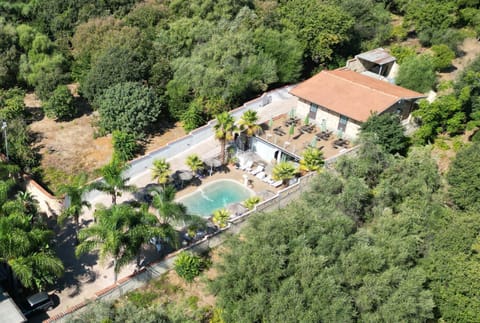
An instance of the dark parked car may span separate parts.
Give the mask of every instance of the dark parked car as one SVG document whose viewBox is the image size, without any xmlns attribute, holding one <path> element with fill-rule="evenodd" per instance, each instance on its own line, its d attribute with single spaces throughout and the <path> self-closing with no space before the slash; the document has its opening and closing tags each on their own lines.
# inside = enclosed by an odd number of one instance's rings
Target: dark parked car
<svg viewBox="0 0 480 323">
<path fill-rule="evenodd" d="M 38 312 L 45 311 L 53 309 L 54 305 L 54 303 L 50 297 L 46 292 L 40 292 L 27 298 L 27 307 L 24 312 L 24 315 L 28 317 Z"/>
</svg>

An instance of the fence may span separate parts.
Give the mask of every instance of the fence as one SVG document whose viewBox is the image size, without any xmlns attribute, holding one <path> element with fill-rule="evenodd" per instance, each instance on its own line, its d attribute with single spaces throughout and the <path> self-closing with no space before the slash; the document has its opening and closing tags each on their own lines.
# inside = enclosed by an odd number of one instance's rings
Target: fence
<svg viewBox="0 0 480 323">
<path fill-rule="evenodd" d="M 247 223 L 247 219 L 254 213 L 271 211 L 277 209 L 283 208 L 294 199 L 298 198 L 299 196 L 315 176 L 315 173 L 309 173 L 301 178 L 294 184 L 278 192 L 275 196 L 256 205 L 253 210 L 233 219 L 229 222 L 227 227 L 203 238 L 202 240 L 178 250 L 166 256 L 165 259 L 149 264 L 143 271 L 126 277 L 119 280 L 117 284 L 95 293 L 95 298 L 89 301 L 110 301 L 115 299 L 130 291 L 134 290 L 146 285 L 152 279 L 157 278 L 169 270 L 173 268 L 173 264 L 176 257 L 180 252 L 187 250 L 198 253 L 202 253 L 216 247 L 225 241 L 225 237 L 224 232 L 229 232 L 233 234 L 238 234 Z M 73 315 L 80 314 L 87 306 L 90 302 L 86 301 L 71 308 L 64 313 L 61 313 L 43 322 L 65 322 L 73 317 Z M 340 155 L 351 154 L 357 152 L 357 147 L 347 150 L 336 156 L 326 160 L 324 165 L 330 165 L 337 160 Z"/>
</svg>

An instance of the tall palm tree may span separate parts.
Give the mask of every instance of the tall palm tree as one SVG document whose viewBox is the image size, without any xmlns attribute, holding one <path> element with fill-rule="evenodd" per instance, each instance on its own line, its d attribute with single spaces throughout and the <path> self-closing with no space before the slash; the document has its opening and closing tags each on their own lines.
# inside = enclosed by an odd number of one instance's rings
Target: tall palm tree
<svg viewBox="0 0 480 323">
<path fill-rule="evenodd" d="M 214 127 L 215 131 L 215 138 L 219 140 L 221 145 L 221 159 L 223 165 L 227 161 L 225 160 L 226 152 L 226 145 L 227 141 L 231 141 L 233 139 L 233 135 L 237 128 L 235 124 L 234 118 L 227 112 L 222 112 L 216 116 L 216 123 Z"/>
<path fill-rule="evenodd" d="M 300 161 L 300 171 L 304 171 L 308 172 L 313 171 L 320 171 L 324 163 L 322 151 L 317 148 L 312 147 L 308 147 L 304 152 L 301 160 Z"/>
<path fill-rule="evenodd" d="M 78 241 L 79 220 L 82 210 L 84 206 L 88 208 L 91 206 L 89 202 L 83 200 L 83 195 L 91 190 L 93 188 L 87 183 L 88 177 L 86 173 L 80 173 L 72 178 L 69 184 L 62 184 L 59 188 L 59 192 L 67 196 L 68 207 L 64 208 L 59 218 L 59 223 L 64 223 L 66 219 L 73 218 L 75 225 L 75 240 Z"/>
<path fill-rule="evenodd" d="M 49 249 L 49 245 L 53 236 L 53 232 L 49 230 L 45 230 L 40 228 L 32 227 L 29 216 L 19 213 L 15 213 L 8 216 L 0 217 L 0 262 L 9 274 L 9 282 L 13 287 L 17 278 L 26 288 L 32 288 L 37 290 L 41 290 L 45 288 L 47 284 L 52 284 L 55 280 L 63 274 L 64 268 L 62 263 Z"/>
<path fill-rule="evenodd" d="M 103 180 L 92 184 L 92 188 L 110 194 L 111 196 L 112 205 L 117 205 L 117 197 L 121 196 L 123 192 L 132 192 L 136 190 L 135 186 L 127 184 L 129 178 L 123 176 L 123 173 L 129 168 L 128 164 L 114 157 L 111 162 L 100 169 L 100 172 L 103 178 Z"/>
<path fill-rule="evenodd" d="M 190 168 L 193 173 L 197 173 L 202 170 L 203 170 L 205 166 L 204 163 L 197 154 L 192 154 L 187 157 L 186 162 L 187 166 Z"/>
<path fill-rule="evenodd" d="M 152 179 L 157 180 L 158 183 L 164 186 L 168 183 L 170 176 L 171 172 L 170 163 L 169 163 L 163 158 L 159 159 L 157 159 L 153 161 L 153 168 L 151 169 L 152 173 Z"/>
<path fill-rule="evenodd" d="M 153 190 L 152 193 L 153 198 L 152 201 L 152 206 L 156 209 L 159 220 L 161 225 L 168 224 L 168 225 L 177 224 L 181 222 L 189 222 L 193 215 L 188 214 L 186 207 L 182 204 L 174 201 L 176 192 L 175 188 L 169 184 L 161 190 Z"/>
<path fill-rule="evenodd" d="M 114 265 L 114 282 L 117 281 L 119 271 L 126 265 L 137 258 L 137 266 L 139 259 L 139 253 L 143 245 L 149 241 L 152 237 L 158 236 L 163 234 L 163 229 L 154 226 L 157 221 L 156 217 L 146 212 L 140 212 L 127 205 L 113 205 L 109 208 L 102 207 L 96 210 L 95 214 L 96 222 L 92 226 L 82 229 L 79 234 L 80 243 L 75 250 L 77 256 L 94 251 L 99 251 L 100 261 L 104 261 L 112 256 Z"/>
<path fill-rule="evenodd" d="M 288 181 L 293 178 L 296 174 L 296 170 L 292 163 L 284 161 L 275 165 L 272 171 L 272 176 L 274 180 L 280 180 L 282 181 L 284 186 L 288 186 Z"/>
</svg>

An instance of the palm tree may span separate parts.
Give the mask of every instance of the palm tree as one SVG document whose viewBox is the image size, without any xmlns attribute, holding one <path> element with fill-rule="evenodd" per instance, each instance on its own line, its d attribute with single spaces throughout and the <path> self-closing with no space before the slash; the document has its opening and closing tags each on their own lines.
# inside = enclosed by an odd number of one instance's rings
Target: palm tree
<svg viewBox="0 0 480 323">
<path fill-rule="evenodd" d="M 246 110 L 241 117 L 238 122 L 240 130 L 240 131 L 245 132 L 248 137 L 258 134 L 262 132 L 262 127 L 257 123 L 259 118 L 257 112 L 252 110 Z"/>
<path fill-rule="evenodd" d="M 66 219 L 70 218 L 74 218 L 75 228 L 75 241 L 78 241 L 79 220 L 82 210 L 84 206 L 88 208 L 91 206 L 89 202 L 83 200 L 83 195 L 92 189 L 91 185 L 87 184 L 88 178 L 87 173 L 80 173 L 72 178 L 69 184 L 62 184 L 59 188 L 59 192 L 67 196 L 68 207 L 64 208 L 59 218 L 59 223 L 64 223 Z"/>
<path fill-rule="evenodd" d="M 195 174 L 204 169 L 204 163 L 197 154 L 192 154 L 187 157 L 186 162 L 187 166 L 191 169 L 191 171 Z"/>
<path fill-rule="evenodd" d="M 282 181 L 284 186 L 288 186 L 288 181 L 293 178 L 296 174 L 296 170 L 292 163 L 284 161 L 275 165 L 275 166 L 272 171 L 272 176 L 274 180 L 280 180 Z"/>
<path fill-rule="evenodd" d="M 299 169 L 302 171 L 310 172 L 311 171 L 320 171 L 324 163 L 322 151 L 317 148 L 311 147 L 310 147 L 305 150 L 303 154 L 303 158 L 300 161 L 300 165 Z"/>
<path fill-rule="evenodd" d="M 168 183 L 170 176 L 171 172 L 170 165 L 164 158 L 161 158 L 153 161 L 152 175 L 152 179 L 157 180 L 158 183 L 164 186 Z"/>
<path fill-rule="evenodd" d="M 213 216 L 212 220 L 214 224 L 218 226 L 220 228 L 225 228 L 228 222 L 228 219 L 230 215 L 227 209 L 218 209 L 213 212 Z"/>
<path fill-rule="evenodd" d="M 130 178 L 123 177 L 122 173 L 123 173 L 129 168 L 128 164 L 114 157 L 111 162 L 100 169 L 100 172 L 103 178 L 103 180 L 92 184 L 92 188 L 110 194 L 111 196 L 112 205 L 117 205 L 117 197 L 121 196 L 123 191 L 133 192 L 136 188 L 135 186 L 126 184 Z"/>
<path fill-rule="evenodd" d="M 161 225 L 167 225 L 177 224 L 181 222 L 189 222 L 195 217 L 187 213 L 185 205 L 178 203 L 174 201 L 176 192 L 175 187 L 168 185 L 161 190 L 152 190 L 153 199 L 152 200 L 152 206 L 156 209 L 159 219 Z"/>
<path fill-rule="evenodd" d="M 233 133 L 237 130 L 234 119 L 228 112 L 222 112 L 216 116 L 216 123 L 214 127 L 215 131 L 215 138 L 219 140 L 221 145 L 221 159 L 223 165 L 227 161 L 225 160 L 226 152 L 226 145 L 227 141 L 231 141 L 233 138 Z"/>
<path fill-rule="evenodd" d="M 96 223 L 89 227 L 82 229 L 79 234 L 80 243 L 75 250 L 77 256 L 94 251 L 99 251 L 100 260 L 103 261 L 110 257 L 113 257 L 114 279 L 115 283 L 117 280 L 118 274 L 122 267 L 123 267 L 136 258 L 138 266 L 140 251 L 143 245 L 153 237 L 164 234 L 160 227 L 155 227 L 156 217 L 144 211 L 137 211 L 130 206 L 126 205 L 113 205 L 109 208 L 101 207 L 95 213 Z"/>
<path fill-rule="evenodd" d="M 24 211 L 27 215 L 31 217 L 31 223 L 33 224 L 38 214 L 38 207 L 39 203 L 37 199 L 30 192 L 26 191 L 20 191 L 14 196 L 16 197 L 16 201 L 21 204 Z"/>
<path fill-rule="evenodd" d="M 64 271 L 63 263 L 57 257 L 53 255 L 49 249 L 49 245 L 53 235 L 53 231 L 32 227 L 29 216 L 19 213 L 15 213 L 8 216 L 0 217 L 0 264 L 3 264 L 9 277 L 9 283 L 14 287 L 17 278 L 26 288 L 32 288 L 38 290 L 43 290 L 47 284 L 53 284 L 56 278 L 60 277 Z"/>
</svg>

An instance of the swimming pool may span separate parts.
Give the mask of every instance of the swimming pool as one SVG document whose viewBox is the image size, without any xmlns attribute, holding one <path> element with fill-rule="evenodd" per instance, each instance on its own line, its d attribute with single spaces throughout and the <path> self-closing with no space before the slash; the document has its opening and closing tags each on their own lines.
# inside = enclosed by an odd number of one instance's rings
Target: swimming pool
<svg viewBox="0 0 480 323">
<path fill-rule="evenodd" d="M 178 202 L 183 204 L 186 206 L 189 213 L 206 217 L 208 217 L 217 209 L 223 208 L 232 203 L 243 201 L 254 195 L 251 190 L 232 180 L 217 180 L 188 195 L 177 200 Z"/>
</svg>

